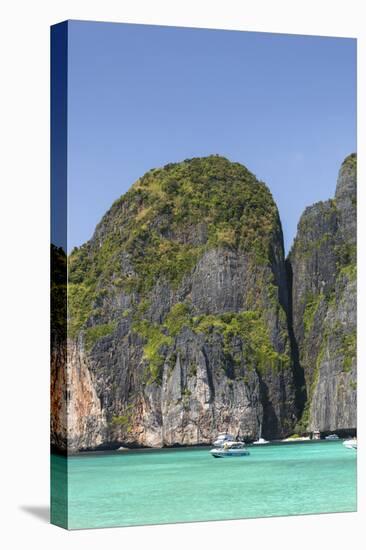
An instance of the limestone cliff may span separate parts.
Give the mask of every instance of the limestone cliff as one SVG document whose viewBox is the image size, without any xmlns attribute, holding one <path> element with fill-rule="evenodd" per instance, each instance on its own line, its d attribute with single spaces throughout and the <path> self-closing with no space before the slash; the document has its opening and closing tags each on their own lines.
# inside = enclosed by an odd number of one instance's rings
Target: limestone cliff
<svg viewBox="0 0 366 550">
<path fill-rule="evenodd" d="M 293 328 L 299 351 L 299 359 L 305 375 L 307 402 L 299 428 L 308 431 L 317 429 L 323 432 L 356 429 L 356 198 L 356 155 L 353 154 L 346 158 L 340 169 L 334 199 L 315 204 L 306 209 L 299 222 L 297 235 L 288 260 L 288 267 L 290 272 L 293 320 Z"/>
<path fill-rule="evenodd" d="M 251 438 L 258 436 L 260 424 L 265 437 L 281 437 L 290 433 L 297 419 L 292 352 L 288 328 L 288 295 L 281 226 L 277 209 L 269 190 L 244 167 L 218 156 L 189 160 L 150 171 L 133 185 L 125 195 L 115 202 L 98 225 L 91 240 L 71 253 L 69 260 L 68 317 L 68 438 L 59 433 L 55 439 L 65 450 L 68 441 L 68 451 L 116 446 L 123 444 L 152 446 L 209 443 L 219 430 L 227 430 Z"/>
<path fill-rule="evenodd" d="M 75 452 L 88 449 L 116 448 L 121 445 L 154 447 L 210 443 L 217 432 L 226 430 L 249 439 L 257 438 L 261 426 L 263 436 L 269 439 L 284 437 L 294 432 L 350 430 L 356 427 L 356 155 L 350 155 L 341 166 L 334 199 L 308 207 L 301 218 L 291 254 L 285 264 L 282 231 L 278 211 L 268 188 L 243 166 L 218 156 L 191 159 L 147 172 L 115 203 L 98 224 L 91 239 L 68 257 L 66 325 L 66 256 L 53 246 L 51 410 L 51 441 L 56 450 Z"/>
</svg>

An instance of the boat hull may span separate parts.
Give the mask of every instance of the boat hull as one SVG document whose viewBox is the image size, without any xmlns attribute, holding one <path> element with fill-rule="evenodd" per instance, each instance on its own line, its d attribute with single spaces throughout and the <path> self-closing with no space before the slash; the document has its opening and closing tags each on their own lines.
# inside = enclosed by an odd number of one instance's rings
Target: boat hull
<svg viewBox="0 0 366 550">
<path fill-rule="evenodd" d="M 347 440 L 343 442 L 344 447 L 348 449 L 352 449 L 357 450 L 357 442 L 352 440 Z"/>
<path fill-rule="evenodd" d="M 210 451 L 211 455 L 215 458 L 225 458 L 238 457 L 247 456 L 250 454 L 248 450 L 245 449 L 235 450 L 214 449 Z"/>
</svg>

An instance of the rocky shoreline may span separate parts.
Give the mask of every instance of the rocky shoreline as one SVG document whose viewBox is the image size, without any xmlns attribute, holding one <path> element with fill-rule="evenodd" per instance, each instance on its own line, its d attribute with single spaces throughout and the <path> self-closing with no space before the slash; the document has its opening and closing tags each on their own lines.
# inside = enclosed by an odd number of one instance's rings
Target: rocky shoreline
<svg viewBox="0 0 366 550">
<path fill-rule="evenodd" d="M 90 449 L 84 449 L 76 451 L 67 451 L 51 445 L 51 454 L 69 457 L 96 455 L 102 455 L 110 453 L 140 452 L 152 451 L 173 451 L 178 449 L 182 450 L 207 449 L 211 449 L 214 445 L 211 443 L 196 443 L 198 444 L 187 445 L 173 444 L 175 445 L 160 447 L 151 447 L 134 445 L 130 445 L 127 447 L 119 447 L 115 445 L 108 446 L 108 445 Z M 269 445 L 289 444 L 294 443 L 319 442 L 320 441 L 326 443 L 325 436 L 330 434 L 326 433 L 321 435 L 321 439 L 314 439 L 313 437 L 307 436 L 290 437 L 283 439 L 276 439 L 268 442 Z M 341 435 L 339 435 L 339 441 L 357 437 L 357 429 L 352 429 L 350 430 L 343 430 Z M 254 440 L 244 442 L 249 446 L 253 445 Z"/>
</svg>

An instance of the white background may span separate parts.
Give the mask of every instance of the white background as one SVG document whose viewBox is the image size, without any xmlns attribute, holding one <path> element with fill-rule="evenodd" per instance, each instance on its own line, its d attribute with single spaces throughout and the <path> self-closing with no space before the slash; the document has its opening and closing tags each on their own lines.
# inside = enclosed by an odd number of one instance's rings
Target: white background
<svg viewBox="0 0 366 550">
<path fill-rule="evenodd" d="M 1 430 L 0 541 L 4 548 L 79 548 L 85 543 L 90 548 L 132 546 L 154 548 L 240 547 L 293 549 L 362 547 L 362 515 L 366 519 L 365 430 L 365 293 L 361 283 L 365 278 L 365 169 L 363 160 L 365 156 L 366 40 L 362 16 L 362 1 L 343 0 L 293 1 L 276 0 L 206 1 L 110 0 L 14 1 L 2 7 L 0 40 L 1 48 L 0 124 L 2 139 L 0 222 L 1 254 L 1 331 L 0 380 Z M 49 311 L 49 25 L 69 18 L 219 28 L 232 28 L 245 30 L 358 37 L 359 205 L 359 413 L 359 513 L 175 525 L 66 532 L 48 524 L 47 511 L 49 492 L 49 374 L 48 315 Z"/>
</svg>

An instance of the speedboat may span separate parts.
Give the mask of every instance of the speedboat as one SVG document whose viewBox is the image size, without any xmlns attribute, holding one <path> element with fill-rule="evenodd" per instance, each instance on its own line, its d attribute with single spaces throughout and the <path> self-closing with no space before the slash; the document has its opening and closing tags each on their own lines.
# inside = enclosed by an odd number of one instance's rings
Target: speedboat
<svg viewBox="0 0 366 550">
<path fill-rule="evenodd" d="M 352 449 L 357 450 L 357 439 L 354 438 L 354 439 L 345 440 L 343 443 L 344 446 L 348 449 Z"/>
<path fill-rule="evenodd" d="M 217 438 L 213 443 L 213 444 L 215 447 L 216 448 L 221 448 L 224 444 L 226 442 L 232 442 L 234 441 L 234 437 L 231 435 L 227 433 L 220 433 Z"/>
<path fill-rule="evenodd" d="M 329 441 L 335 440 L 339 440 L 339 438 L 337 434 L 331 434 L 327 436 L 326 435 L 325 440 L 331 440 Z"/>
<path fill-rule="evenodd" d="M 211 455 L 216 458 L 237 457 L 246 456 L 250 454 L 246 447 L 244 442 L 229 441 L 224 443 L 222 447 L 215 448 L 210 451 Z"/>
<path fill-rule="evenodd" d="M 259 439 L 253 442 L 253 445 L 264 445 L 269 443 L 270 442 L 264 439 L 265 438 L 260 437 Z"/>
</svg>

